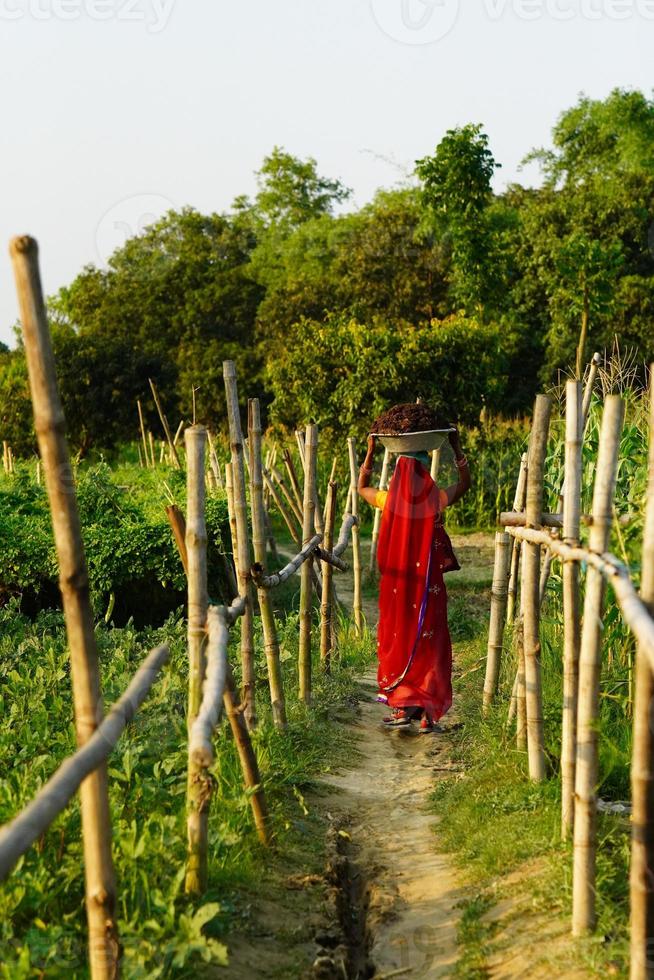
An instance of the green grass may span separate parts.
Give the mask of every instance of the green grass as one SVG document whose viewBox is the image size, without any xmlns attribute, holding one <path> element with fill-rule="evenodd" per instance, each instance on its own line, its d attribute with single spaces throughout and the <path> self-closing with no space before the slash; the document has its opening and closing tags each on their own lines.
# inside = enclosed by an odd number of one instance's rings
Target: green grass
<svg viewBox="0 0 654 980">
<path fill-rule="evenodd" d="M 225 723 L 219 730 L 213 775 L 215 786 L 210 819 L 210 889 L 200 902 L 189 902 L 182 892 L 185 851 L 186 683 L 185 626 L 180 615 L 173 616 L 160 631 L 97 626 L 105 700 L 108 704 L 121 693 L 146 650 L 165 639 L 172 643 L 172 659 L 110 759 L 110 787 L 118 893 L 119 924 L 127 977 L 198 976 L 225 958 L 223 943 L 248 914 L 242 896 L 264 886 L 263 864 L 271 867 L 267 888 L 274 888 L 274 862 L 293 867 L 293 853 L 301 864 L 320 861 L 322 844 L 304 800 L 321 772 L 338 765 L 351 751 L 351 730 L 337 722 L 353 715 L 354 678 L 371 654 L 369 638 L 357 642 L 346 629 L 331 678 L 324 678 L 316 667 L 313 705 L 309 710 L 296 699 L 297 617 L 292 612 L 280 626 L 289 719 L 288 730 L 280 735 L 271 724 L 261 637 L 257 632 L 257 667 L 260 725 L 254 737 L 272 817 L 275 856 L 270 860 L 256 839 L 232 737 Z M 62 619 L 58 613 L 41 613 L 33 622 L 21 615 L 14 604 L 0 611 L 0 769 L 7 775 L 0 787 L 0 822 L 10 819 L 32 796 L 74 746 L 68 663 Z M 86 977 L 86 939 L 79 806 L 76 799 L 23 859 L 0 890 L 0 977 Z"/>
</svg>

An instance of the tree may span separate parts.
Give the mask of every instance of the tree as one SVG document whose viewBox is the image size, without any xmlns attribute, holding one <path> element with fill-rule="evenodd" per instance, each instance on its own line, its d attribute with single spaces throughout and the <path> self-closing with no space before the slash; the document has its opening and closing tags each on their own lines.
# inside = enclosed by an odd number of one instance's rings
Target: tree
<svg viewBox="0 0 654 980">
<path fill-rule="evenodd" d="M 256 173 L 258 188 L 254 208 L 255 212 L 267 227 L 273 225 L 289 231 L 306 221 L 327 214 L 332 214 L 335 206 L 348 198 L 352 192 L 339 181 L 318 175 L 316 159 L 303 160 L 290 154 L 280 147 L 275 147 L 270 155 L 264 159 L 261 169 Z"/>
</svg>

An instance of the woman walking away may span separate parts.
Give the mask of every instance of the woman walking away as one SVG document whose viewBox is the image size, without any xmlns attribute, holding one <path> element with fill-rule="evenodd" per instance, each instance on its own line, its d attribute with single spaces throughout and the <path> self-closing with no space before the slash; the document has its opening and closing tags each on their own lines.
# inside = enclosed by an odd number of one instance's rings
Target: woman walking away
<svg viewBox="0 0 654 980">
<path fill-rule="evenodd" d="M 470 473 L 457 430 L 442 424 L 433 411 L 420 403 L 395 407 L 375 421 L 373 433 L 405 436 L 425 432 L 424 438 L 412 436 L 409 442 L 412 447 L 425 445 L 422 451 L 400 452 L 388 492 L 369 487 L 376 447 L 375 435 L 369 436 L 367 455 L 359 473 L 358 492 L 367 502 L 383 510 L 377 555 L 380 574 L 378 643 L 377 647 L 379 700 L 392 708 L 391 715 L 383 721 L 393 727 L 408 726 L 413 718 L 420 718 L 420 733 L 433 732 L 435 723 L 450 709 L 452 701 L 452 652 L 447 617 L 447 595 L 443 579 L 444 573 L 460 568 L 443 525 L 443 511 L 463 496 L 470 487 Z M 434 431 L 448 429 L 458 471 L 458 483 L 440 490 L 430 476 L 430 459 L 426 450 L 434 439 Z"/>
</svg>

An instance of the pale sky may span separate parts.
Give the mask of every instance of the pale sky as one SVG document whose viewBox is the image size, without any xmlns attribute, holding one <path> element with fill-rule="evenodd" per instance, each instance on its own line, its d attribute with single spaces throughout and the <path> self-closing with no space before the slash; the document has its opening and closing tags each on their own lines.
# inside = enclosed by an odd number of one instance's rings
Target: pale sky
<svg viewBox="0 0 654 980">
<path fill-rule="evenodd" d="M 0 236 L 0 339 L 9 342 L 17 308 L 6 244 L 13 234 L 29 232 L 40 241 L 42 278 L 48 294 L 71 281 L 85 263 L 101 264 L 128 233 L 169 208 L 190 205 L 206 212 L 227 209 L 237 194 L 254 192 L 254 172 L 275 143 L 300 156 L 314 156 L 322 173 L 339 178 L 354 190 L 352 205 L 364 204 L 379 186 L 391 186 L 412 169 L 415 159 L 431 152 L 448 127 L 480 121 L 490 136 L 492 151 L 503 166 L 496 184 L 535 176 L 518 174 L 519 161 L 531 147 L 546 144 L 554 121 L 581 93 L 603 98 L 614 87 L 640 88 L 650 97 L 653 89 L 654 0 L 265 0 L 0 0 L 1 165 Z"/>
</svg>

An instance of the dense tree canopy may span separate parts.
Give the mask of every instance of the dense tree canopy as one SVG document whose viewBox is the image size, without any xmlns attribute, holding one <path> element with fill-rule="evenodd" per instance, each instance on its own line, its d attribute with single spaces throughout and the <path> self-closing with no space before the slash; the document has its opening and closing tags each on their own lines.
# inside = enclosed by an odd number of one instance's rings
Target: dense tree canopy
<svg viewBox="0 0 654 980">
<path fill-rule="evenodd" d="M 470 124 L 446 133 L 430 155 L 417 162 L 415 185 L 381 191 L 361 209 L 345 211 L 349 191 L 339 180 L 320 174 L 315 159 L 300 160 L 278 146 L 261 164 L 254 199 L 238 198 L 229 213 L 204 215 L 189 208 L 170 213 L 117 250 L 104 270 L 90 266 L 49 302 L 62 389 L 72 440 L 77 449 L 108 448 L 136 434 L 135 398 L 141 397 L 152 414 L 147 377 L 157 380 L 170 414 L 224 426 L 223 359 L 236 360 L 243 395 L 259 395 L 273 423 L 289 425 L 315 417 L 336 439 L 395 401 L 422 395 L 463 420 L 474 421 L 483 407 L 509 415 L 526 411 L 538 386 L 555 379 L 557 371 L 582 367 L 593 350 L 612 346 L 615 336 L 644 360 L 654 357 L 654 103 L 640 92 L 616 90 L 603 102 L 583 97 L 555 123 L 551 148 L 532 151 L 526 159 L 539 162 L 543 183 L 534 189 L 513 184 L 500 194 L 492 190 L 497 164 L 482 126 Z M 34 444 L 24 361 L 20 348 L 0 353 L 0 419 L 15 451 L 29 452 Z"/>
</svg>

